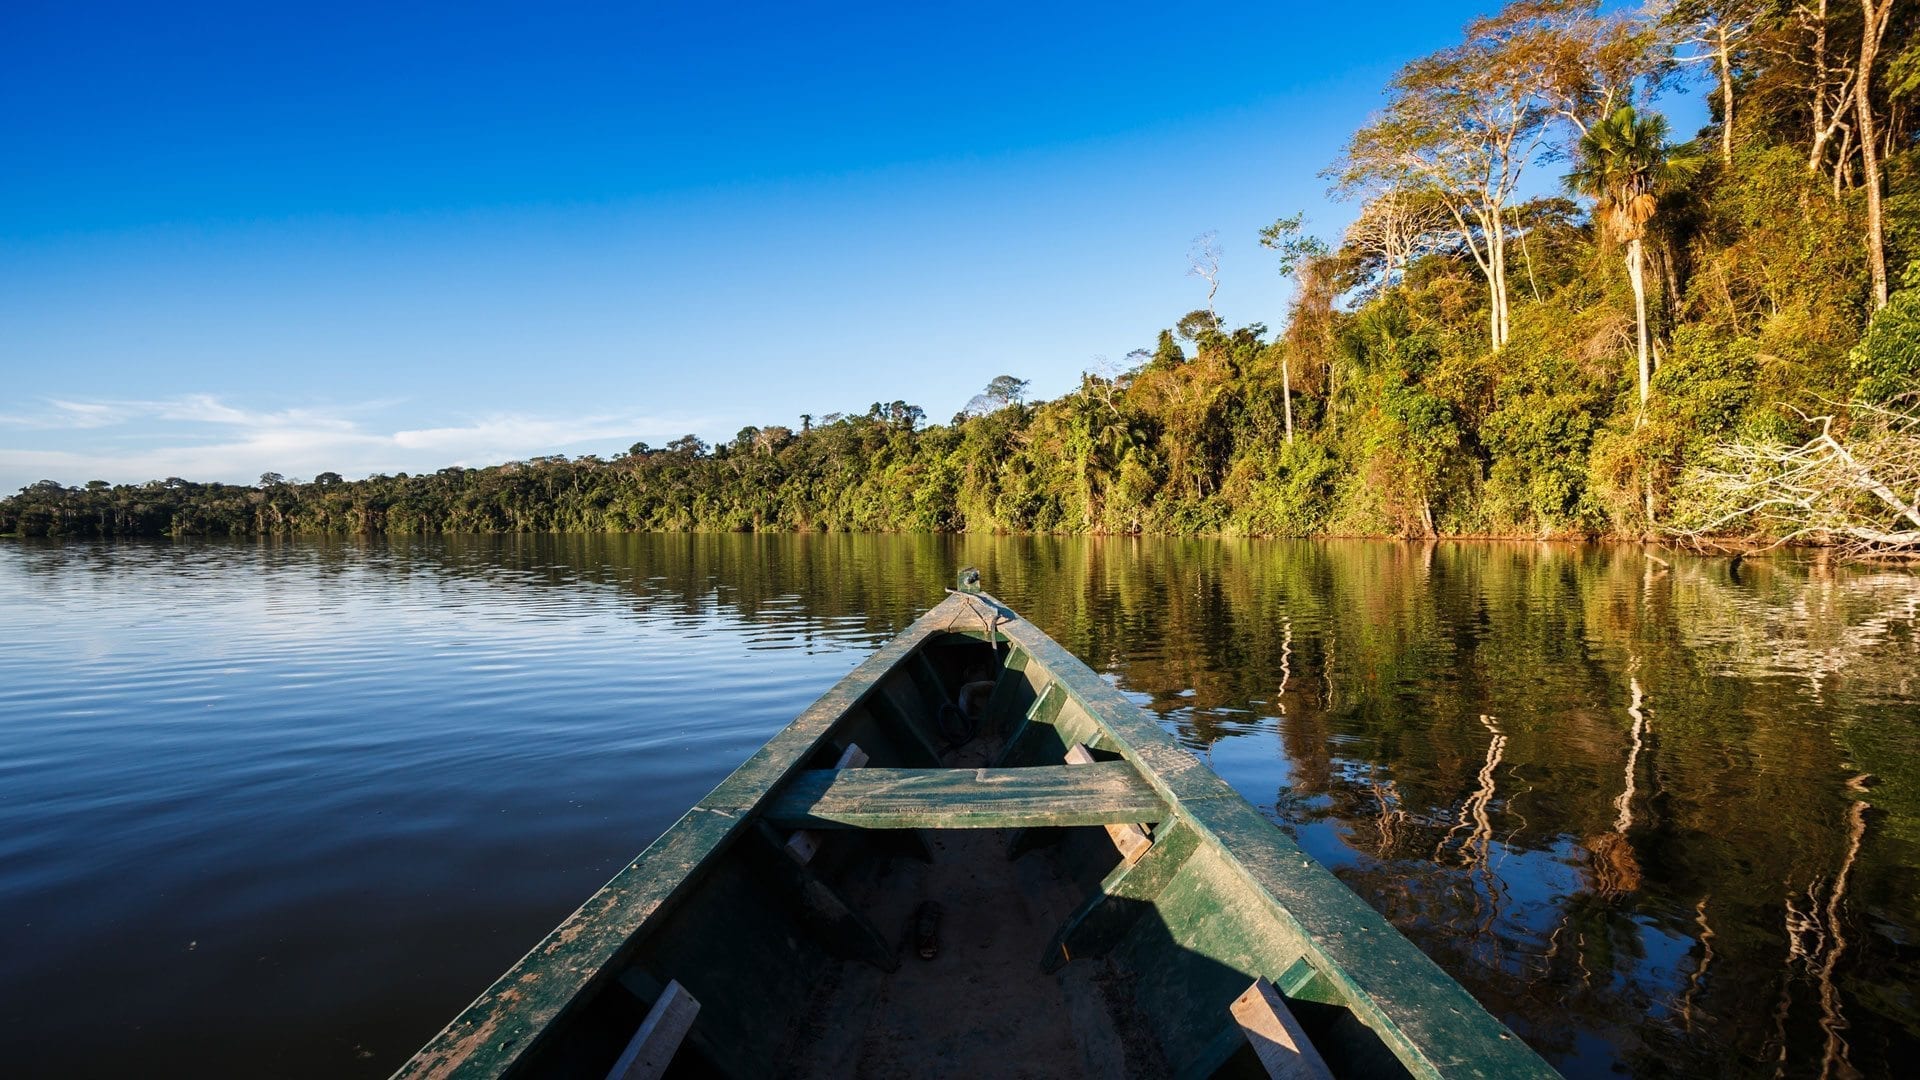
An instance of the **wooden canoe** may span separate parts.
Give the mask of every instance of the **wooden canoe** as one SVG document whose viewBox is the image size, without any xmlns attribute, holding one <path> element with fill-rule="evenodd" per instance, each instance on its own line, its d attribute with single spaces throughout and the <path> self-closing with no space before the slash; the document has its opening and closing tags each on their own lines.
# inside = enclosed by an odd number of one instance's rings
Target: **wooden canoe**
<svg viewBox="0 0 1920 1080">
<path fill-rule="evenodd" d="M 866 660 L 768 742 L 500 978 L 396 1073 L 397 1077 L 724 1075 L 1108 1076 L 1327 1075 L 1446 1077 L 1553 1077 L 1553 1070 L 1399 933 L 1101 677 L 963 575 L 961 588 Z"/>
</svg>

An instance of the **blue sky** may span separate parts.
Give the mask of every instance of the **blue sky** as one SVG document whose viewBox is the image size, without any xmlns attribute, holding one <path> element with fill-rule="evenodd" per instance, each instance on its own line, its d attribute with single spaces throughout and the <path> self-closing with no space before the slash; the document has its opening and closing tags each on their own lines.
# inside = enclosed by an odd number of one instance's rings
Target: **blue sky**
<svg viewBox="0 0 1920 1080">
<path fill-rule="evenodd" d="M 261 473 L 417 471 L 558 452 L 608 454 L 691 431 L 708 438 L 903 397 L 943 420 L 997 373 L 1028 377 L 1040 397 L 1065 391 L 1102 356 L 1116 362 L 1205 298 L 1186 257 L 1195 236 L 1217 229 L 1224 256 L 1218 308 L 1230 322 L 1278 321 L 1286 291 L 1253 237 L 1260 225 L 1300 209 L 1332 240 L 1352 210 L 1328 203 L 1319 175 L 1404 61 L 1457 41 L 1459 26 L 1490 4 L 1310 5 L 505 5 L 95 4 L 12 0 L 0 15 L 0 492 L 37 480 L 254 479 Z M 1677 133 L 1701 123 L 1697 108 L 1679 109 Z"/>
</svg>

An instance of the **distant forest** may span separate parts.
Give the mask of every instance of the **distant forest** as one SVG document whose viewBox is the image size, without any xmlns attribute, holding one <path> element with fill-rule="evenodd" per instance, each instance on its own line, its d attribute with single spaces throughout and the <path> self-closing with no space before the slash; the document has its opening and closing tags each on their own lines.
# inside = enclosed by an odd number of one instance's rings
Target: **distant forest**
<svg viewBox="0 0 1920 1080">
<path fill-rule="evenodd" d="M 1384 105 L 1324 173 L 1336 194 L 1358 206 L 1357 221 L 1334 242 L 1295 213 L 1260 232 L 1270 272 L 1297 285 L 1282 327 L 1224 325 L 1211 306 L 1221 267 L 1216 238 L 1203 235 L 1188 256 L 1200 305 L 1129 356 L 1052 401 L 1027 401 L 1022 380 L 1002 375 L 945 425 L 900 400 L 784 426 L 751 427 L 713 447 L 692 436 L 612 457 L 548 457 L 485 468 L 348 480 L 329 472 L 306 482 L 268 474 L 252 487 L 165 480 L 134 486 L 35 484 L 0 503 L 0 533 L 72 537 L 623 530 L 918 530 L 1273 535 L 1508 535 L 1795 539 L 1893 551 L 1920 547 L 1920 5 L 1882 0 L 1684 0 L 1641 12 L 1559 0 L 1522 0 L 1468 26 L 1460 43 L 1406 65 L 1388 86 Z M 1703 88 L 1713 120 L 1693 141 L 1675 142 L 1654 104 L 1681 83 Z M 1545 170 L 1561 175 L 1560 194 L 1528 198 Z"/>
</svg>

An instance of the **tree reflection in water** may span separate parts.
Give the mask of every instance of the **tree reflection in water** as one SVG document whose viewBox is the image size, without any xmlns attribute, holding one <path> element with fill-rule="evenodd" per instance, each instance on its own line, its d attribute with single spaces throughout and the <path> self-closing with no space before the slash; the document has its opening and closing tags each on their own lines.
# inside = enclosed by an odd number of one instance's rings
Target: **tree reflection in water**
<svg viewBox="0 0 1920 1080">
<path fill-rule="evenodd" d="M 996 590 L 1065 644 L 1097 662 L 1217 768 L 1571 1075 L 1884 1075 L 1920 1047 L 1920 698 L 1920 581 L 1909 573 L 1832 567 L 1815 559 L 1723 560 L 1541 544 L 997 542 Z M 1026 551 L 1042 552 L 1030 575 L 1016 565 Z"/>
<path fill-rule="evenodd" d="M 979 566 L 990 589 L 1115 682 L 1569 1074 L 1854 1076 L 1900 1073 L 1920 1050 L 1920 577 L 1779 555 L 1738 563 L 1622 547 L 1518 543 L 1246 542 L 1186 540 L 684 535 L 453 538 L 377 545 L 265 545 L 258 559 L 300 559 L 314 574 L 405 587 L 416 574 L 471 579 L 492 592 L 591 588 L 648 613 L 764 624 L 770 634 L 869 647 L 922 612 L 961 565 Z M 47 566 L 116 565 L 105 553 L 47 551 Z M 23 567 L 42 557 L 23 544 Z"/>
</svg>

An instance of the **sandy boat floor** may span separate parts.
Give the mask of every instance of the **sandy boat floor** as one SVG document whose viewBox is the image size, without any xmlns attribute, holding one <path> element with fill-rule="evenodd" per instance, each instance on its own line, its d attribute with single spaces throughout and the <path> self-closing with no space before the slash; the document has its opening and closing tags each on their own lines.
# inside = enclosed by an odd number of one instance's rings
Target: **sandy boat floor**
<svg viewBox="0 0 1920 1080">
<path fill-rule="evenodd" d="M 933 864 L 895 857 L 883 871 L 846 883 L 849 899 L 899 944 L 900 968 L 890 974 L 858 961 L 841 963 L 815 996 L 789 1053 L 786 1075 L 798 1077 L 1065 1077 L 1163 1074 L 1166 1070 L 1149 1047 L 1127 1047 L 1111 1015 L 1111 1009 L 1104 962 L 1082 960 L 1051 976 L 1039 970 L 1044 948 L 1080 898 L 1077 889 L 1056 874 L 1054 859 L 1044 850 L 1011 862 L 1005 858 L 1008 833 L 1001 830 L 929 832 Z M 923 960 L 913 948 L 912 915 L 923 899 L 937 900 L 944 907 L 938 956 Z"/>
<path fill-rule="evenodd" d="M 824 977 L 789 1048 L 783 1075 L 798 1077 L 1065 1077 L 1160 1076 L 1168 1072 L 1155 1048 L 1121 1034 L 1136 1026 L 1114 1021 L 1131 1011 L 1123 987 L 1108 977 L 1104 961 L 1079 960 L 1051 976 L 1040 969 L 1043 951 L 1085 893 L 1061 871 L 1053 849 L 1040 849 L 1013 861 L 1006 859 L 1010 830 L 951 830 L 923 833 L 933 851 L 932 864 L 905 857 L 877 858 L 841 884 L 850 902 L 896 943 L 901 965 L 891 974 L 860 962 L 843 962 Z M 913 946 L 913 915 L 923 900 L 936 900 L 943 908 L 937 957 L 923 960 Z M 953 764 L 975 765 L 972 746 Z"/>
</svg>

